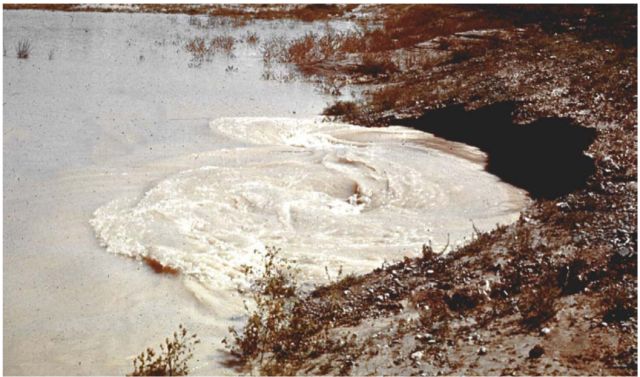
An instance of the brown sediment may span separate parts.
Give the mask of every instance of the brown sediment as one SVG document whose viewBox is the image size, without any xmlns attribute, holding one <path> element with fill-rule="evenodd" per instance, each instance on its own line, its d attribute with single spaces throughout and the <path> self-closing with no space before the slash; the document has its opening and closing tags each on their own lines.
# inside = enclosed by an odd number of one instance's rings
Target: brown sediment
<svg viewBox="0 0 640 377">
<path fill-rule="evenodd" d="M 3 4 L 3 10 L 35 10 L 79 12 L 130 13 L 155 13 L 201 15 L 207 15 L 249 20 L 254 19 L 270 20 L 281 19 L 295 19 L 309 22 L 319 20 L 325 20 L 335 17 L 339 17 L 354 9 L 356 5 L 344 4 L 293 4 L 289 6 L 282 4 L 246 4 L 241 7 L 232 6 L 221 4 L 131 4 L 130 7 L 118 8 L 101 7 L 88 4 Z"/>
<path fill-rule="evenodd" d="M 150 257 L 146 256 L 144 258 L 143 256 L 143 261 L 156 273 L 161 274 L 178 275 L 179 271 L 176 269 L 172 267 L 163 265 L 158 261 Z"/>
</svg>

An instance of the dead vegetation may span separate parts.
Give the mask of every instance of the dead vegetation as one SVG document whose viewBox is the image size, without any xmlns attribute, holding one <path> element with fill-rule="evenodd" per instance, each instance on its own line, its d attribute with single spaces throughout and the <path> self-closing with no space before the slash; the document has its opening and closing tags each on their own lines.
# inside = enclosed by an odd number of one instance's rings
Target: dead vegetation
<svg viewBox="0 0 640 377">
<path fill-rule="evenodd" d="M 175 268 L 169 266 L 165 266 L 155 259 L 151 258 L 152 257 L 144 256 L 143 259 L 144 263 L 152 269 L 155 273 L 173 275 L 178 275 L 179 271 Z"/>
<path fill-rule="evenodd" d="M 28 59 L 31 53 L 32 48 L 31 43 L 31 41 L 27 39 L 23 39 L 19 41 L 18 41 L 15 47 L 16 55 L 18 59 Z"/>
<path fill-rule="evenodd" d="M 259 42 L 260 38 L 257 33 L 258 32 L 247 31 L 244 40 L 248 45 L 257 45 Z"/>
<path fill-rule="evenodd" d="M 209 62 L 217 54 L 221 54 L 228 58 L 233 58 L 234 56 L 233 52 L 235 48 L 235 38 L 227 35 L 214 36 L 208 43 L 203 37 L 194 37 L 189 39 L 185 44 L 184 49 L 192 56 L 190 66 L 194 67 L 198 67 L 205 61 Z"/>
<path fill-rule="evenodd" d="M 164 344 L 160 344 L 160 351 L 158 352 L 151 348 L 146 348 L 148 349 L 135 358 L 133 362 L 134 370 L 129 376 L 184 376 L 189 374 L 189 369 L 188 362 L 193 356 L 193 349 L 195 345 L 200 343 L 196 334 L 189 334 L 186 328 L 180 325 L 178 331 L 173 333 L 173 338 L 166 338 Z"/>
<path fill-rule="evenodd" d="M 301 363 L 310 358 L 316 358 L 327 353 L 341 353 L 343 357 L 338 362 L 343 373 L 349 373 L 349 359 L 343 355 L 358 354 L 357 337 L 352 334 L 346 333 L 337 337 L 328 335 L 332 325 L 317 320 L 303 300 L 303 296 L 298 285 L 295 267 L 292 262 L 279 257 L 279 249 L 268 247 L 264 256 L 263 263 L 259 270 L 249 266 L 245 266 L 245 274 L 252 281 L 251 296 L 255 309 L 249 313 L 249 317 L 242 331 L 230 328 L 232 338 L 223 340 L 233 356 L 240 361 L 251 365 L 264 375 L 290 375 L 295 374 Z M 331 316 L 331 309 L 321 314 L 324 316 Z M 325 308 L 330 307 L 333 300 L 329 299 Z"/>
<path fill-rule="evenodd" d="M 247 22 L 257 19 L 265 20 L 294 19 L 308 22 L 322 20 L 326 20 L 330 18 L 343 16 L 354 9 L 356 5 L 342 4 L 281 4 L 277 5 L 265 4 L 244 5 L 206 4 L 133 4 L 129 7 L 112 7 L 96 6 L 88 4 L 3 4 L 3 10 L 14 10 L 27 9 L 72 12 L 104 12 L 109 13 L 113 12 L 132 13 L 136 12 L 151 13 L 184 14 L 222 17 L 231 22 Z M 205 25 L 195 21 L 194 26 Z"/>
<path fill-rule="evenodd" d="M 223 35 L 212 38 L 209 45 L 209 50 L 214 51 L 212 52 L 220 51 L 227 55 L 227 56 L 231 56 L 233 52 L 235 45 L 235 40 L 233 37 L 226 35 Z"/>
</svg>

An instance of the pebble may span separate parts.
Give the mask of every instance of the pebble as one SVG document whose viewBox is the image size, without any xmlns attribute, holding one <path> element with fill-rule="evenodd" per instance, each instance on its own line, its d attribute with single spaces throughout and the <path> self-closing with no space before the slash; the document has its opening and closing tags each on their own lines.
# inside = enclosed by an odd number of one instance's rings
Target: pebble
<svg viewBox="0 0 640 377">
<path fill-rule="evenodd" d="M 535 345 L 529 352 L 529 358 L 531 359 L 535 359 L 539 358 L 545 353 L 544 348 L 543 348 L 539 345 Z"/>
</svg>

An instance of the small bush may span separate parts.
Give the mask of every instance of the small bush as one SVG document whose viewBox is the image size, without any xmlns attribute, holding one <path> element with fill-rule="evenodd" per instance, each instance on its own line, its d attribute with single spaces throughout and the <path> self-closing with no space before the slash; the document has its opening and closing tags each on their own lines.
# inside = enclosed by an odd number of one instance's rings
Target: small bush
<svg viewBox="0 0 640 377">
<path fill-rule="evenodd" d="M 558 289 L 547 287 L 539 287 L 537 288 L 530 288 L 522 292 L 517 305 L 522 316 L 521 321 L 522 325 L 528 329 L 538 329 L 546 322 L 555 316 L 556 312 L 555 301 L 558 295 Z"/>
<path fill-rule="evenodd" d="M 235 39 L 230 36 L 215 36 L 210 42 L 209 51 L 214 52 L 219 50 L 223 51 L 226 55 L 231 55 L 234 49 L 235 45 Z"/>
<path fill-rule="evenodd" d="M 258 43 L 260 38 L 259 37 L 256 32 L 254 32 L 248 31 L 245 37 L 245 42 L 250 45 L 255 45 Z"/>
<path fill-rule="evenodd" d="M 445 300 L 450 310 L 462 313 L 472 309 L 479 305 L 483 300 L 483 296 L 476 290 L 467 288 L 465 289 L 459 289 L 455 291 L 452 295 L 446 295 Z"/>
<path fill-rule="evenodd" d="M 297 292 L 297 285 L 292 264 L 288 261 L 279 257 L 279 249 L 268 247 L 263 262 L 263 271 L 258 275 L 251 266 L 244 266 L 244 272 L 246 277 L 253 280 L 252 289 L 252 297 L 256 305 L 256 309 L 251 315 L 241 334 L 233 328 L 229 328 L 234 338 L 234 343 L 230 344 L 225 338 L 225 343 L 230 349 L 232 354 L 244 360 L 259 356 L 262 362 L 266 353 L 276 350 L 283 351 L 289 347 L 290 327 L 293 323 L 292 308 L 300 301 Z"/>
<path fill-rule="evenodd" d="M 326 116 L 342 116 L 353 113 L 356 111 L 357 106 L 355 102 L 351 101 L 336 101 L 335 103 L 329 106 L 324 109 L 322 114 Z"/>
<path fill-rule="evenodd" d="M 189 52 L 196 58 L 200 58 L 204 57 L 207 52 L 206 44 L 203 38 L 199 37 L 196 37 L 189 40 L 184 48 Z"/>
<path fill-rule="evenodd" d="M 26 39 L 22 40 L 20 40 L 16 45 L 16 50 L 17 58 L 21 59 L 25 59 L 29 58 L 32 49 L 30 40 Z"/>
<path fill-rule="evenodd" d="M 363 58 L 362 63 L 356 67 L 355 72 L 362 74 L 376 77 L 378 76 L 396 72 L 398 71 L 398 67 L 391 59 L 386 56 L 379 56 L 366 54 Z"/>
<path fill-rule="evenodd" d="M 629 294 L 622 285 L 615 285 L 606 290 L 601 303 L 603 310 L 602 316 L 604 321 L 611 323 L 624 321 L 636 315 L 637 311 L 635 305 L 637 301 L 633 294 Z"/>
<path fill-rule="evenodd" d="M 262 44 L 261 48 L 263 59 L 264 65 L 270 64 L 273 62 L 283 63 L 286 62 L 287 48 L 287 39 L 281 36 L 273 37 Z"/>
<path fill-rule="evenodd" d="M 410 298 L 412 303 L 419 312 L 419 322 L 421 327 L 425 330 L 441 340 L 446 340 L 449 335 L 449 322 L 450 314 L 448 306 L 446 302 L 446 297 L 441 291 L 432 289 L 416 291 Z"/>
<path fill-rule="evenodd" d="M 352 361 L 361 350 L 356 344 L 356 337 L 352 334 L 344 334 L 341 340 L 329 337 L 327 324 L 318 319 L 317 315 L 332 317 L 335 303 L 329 303 L 329 307 L 324 307 L 321 314 L 307 307 L 304 299 L 300 294 L 296 278 L 297 273 L 291 262 L 279 257 L 279 249 L 268 247 L 265 254 L 261 271 L 256 272 L 252 267 L 245 267 L 245 275 L 253 280 L 251 293 L 257 308 L 249 314 L 249 318 L 241 333 L 231 327 L 232 342 L 225 338 L 223 342 L 234 356 L 244 363 L 257 359 L 261 373 L 267 375 L 283 375 L 296 374 L 297 369 L 304 362 L 327 353 L 339 353 L 345 356 L 344 360 L 339 359 L 335 361 L 342 374 L 346 374 L 352 365 Z"/>
<path fill-rule="evenodd" d="M 148 348 L 137 357 L 133 362 L 134 370 L 129 376 L 184 376 L 189 374 L 188 362 L 193 356 L 193 347 L 200 342 L 197 338 L 197 334 L 188 335 L 186 328 L 180 325 L 178 332 L 174 332 L 172 339 L 166 338 L 164 344 L 160 344 L 160 353 L 156 353 L 152 348 Z"/>
</svg>

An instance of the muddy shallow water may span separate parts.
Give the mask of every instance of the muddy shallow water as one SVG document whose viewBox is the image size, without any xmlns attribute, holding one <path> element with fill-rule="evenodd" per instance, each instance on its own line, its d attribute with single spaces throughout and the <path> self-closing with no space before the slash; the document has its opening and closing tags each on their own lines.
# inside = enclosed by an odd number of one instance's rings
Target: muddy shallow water
<svg viewBox="0 0 640 377">
<path fill-rule="evenodd" d="M 191 367 L 194 374 L 229 374 L 220 364 L 220 341 L 230 325 L 241 325 L 244 313 L 236 288 L 247 284 L 238 273 L 239 264 L 255 262 L 265 245 L 275 245 L 300 264 L 305 282 L 324 282 L 324 267 L 360 273 L 406 255 L 416 255 L 421 244 L 431 240 L 437 249 L 449 236 L 453 245 L 471 236 L 473 224 L 481 230 L 514 220 L 527 201 L 525 194 L 482 171 L 480 151 L 402 127 L 375 130 L 323 122 L 316 116 L 331 99 L 304 82 L 281 83 L 263 80 L 259 48 L 238 42 L 233 57 L 218 55 L 198 68 L 190 68 L 190 57 L 182 47 L 191 36 L 231 35 L 239 39 L 250 29 L 262 35 L 299 35 L 324 25 L 283 22 L 259 22 L 236 29 L 200 29 L 189 24 L 187 16 L 21 11 L 4 11 L 4 179 L 4 372 L 10 374 L 122 374 L 131 371 L 131 359 L 147 346 L 156 345 L 181 322 L 203 339 Z M 141 263 L 105 252 L 135 256 L 149 255 L 184 272 L 180 277 L 157 275 Z M 34 44 L 31 58 L 16 60 L 13 45 L 25 37 Z"/>
</svg>

